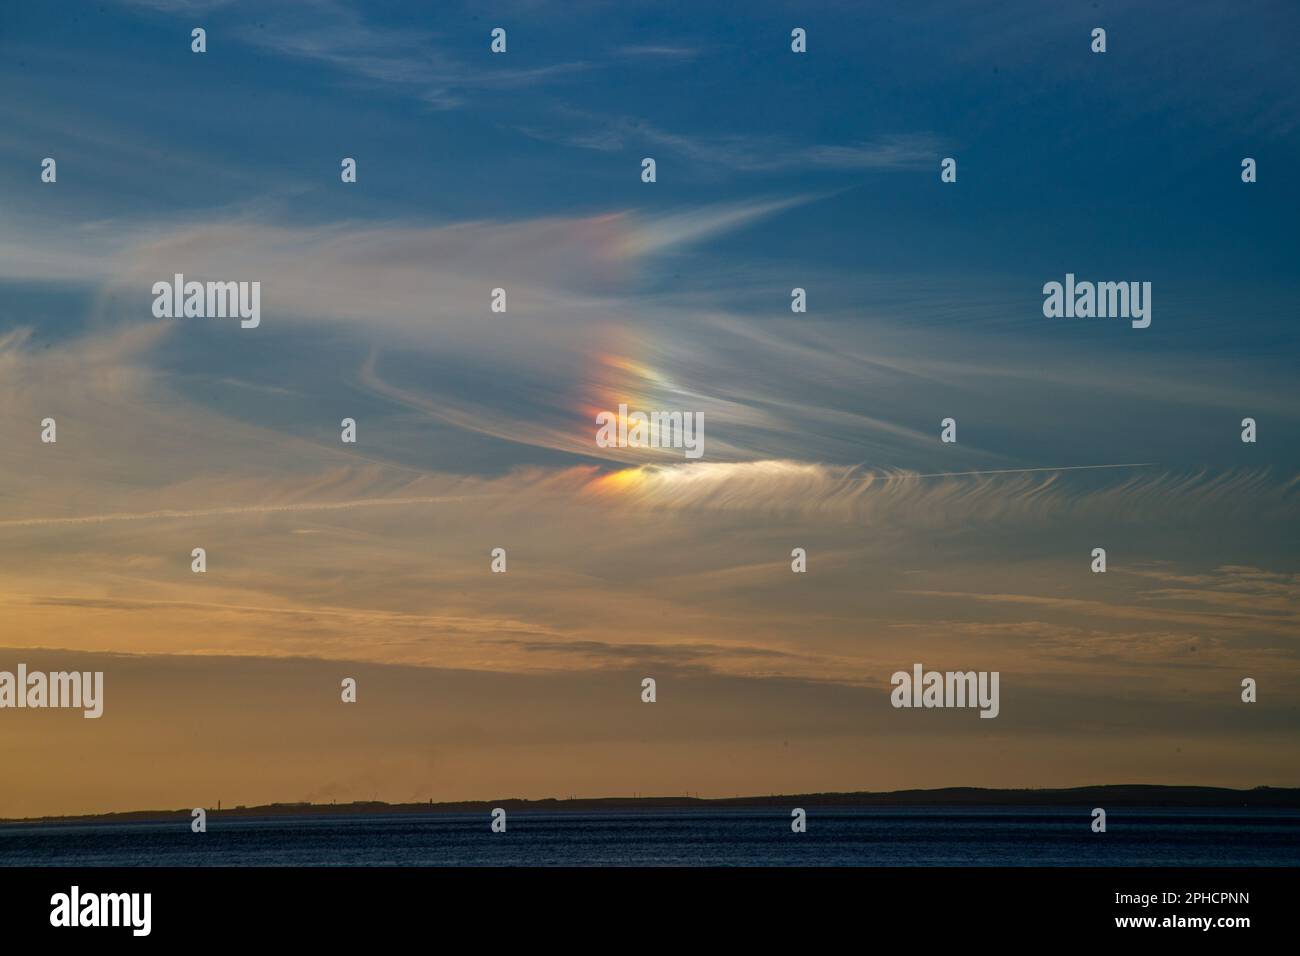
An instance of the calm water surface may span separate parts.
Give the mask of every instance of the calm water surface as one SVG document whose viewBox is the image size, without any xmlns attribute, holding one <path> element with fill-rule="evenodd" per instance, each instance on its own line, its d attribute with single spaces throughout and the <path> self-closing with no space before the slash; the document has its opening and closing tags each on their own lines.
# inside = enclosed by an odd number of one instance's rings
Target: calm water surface
<svg viewBox="0 0 1300 956">
<path fill-rule="evenodd" d="M 192 834 L 187 822 L 42 825 L 0 824 L 0 865 L 115 866 L 257 865 L 566 866 L 624 865 L 845 866 L 1300 866 L 1300 810 L 1188 809 L 1113 809 L 1105 835 L 1090 832 L 1091 808 L 984 808 L 932 808 L 810 809 L 806 834 L 791 833 L 789 811 L 770 809 L 557 812 L 511 812 L 506 834 L 491 833 L 487 814 L 410 814 L 224 819 L 210 820 L 207 834 Z"/>
</svg>

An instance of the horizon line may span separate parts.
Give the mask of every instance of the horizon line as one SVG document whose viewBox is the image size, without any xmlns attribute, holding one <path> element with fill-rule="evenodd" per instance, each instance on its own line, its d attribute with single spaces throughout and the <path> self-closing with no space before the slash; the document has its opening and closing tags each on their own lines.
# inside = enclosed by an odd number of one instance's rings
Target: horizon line
<svg viewBox="0 0 1300 956">
<path fill-rule="evenodd" d="M 676 805 L 770 805 L 783 801 L 798 800 L 821 806 L 837 806 L 826 799 L 882 800 L 893 797 L 913 798 L 910 805 L 923 805 L 914 798 L 959 793 L 974 797 L 989 795 L 1015 795 L 1040 799 L 1104 791 L 1128 791 L 1133 794 L 1159 791 L 1167 796 L 1224 795 L 1244 796 L 1265 794 L 1290 797 L 1290 802 L 1272 805 L 1300 809 L 1300 788 L 1262 784 L 1247 788 L 1191 784 L 1161 784 L 1129 783 L 1121 784 L 1092 784 L 1073 787 L 1007 787 L 955 786 L 878 791 L 867 790 L 827 791 L 761 795 L 757 794 L 703 797 L 691 794 L 637 795 L 626 796 L 508 797 L 489 799 L 390 802 L 383 800 L 353 800 L 346 803 L 318 803 L 310 801 L 280 801 L 258 804 L 202 808 L 208 815 L 237 813 L 248 817 L 261 810 L 279 815 L 297 811 L 316 812 L 382 807 L 405 812 L 432 807 L 503 807 L 542 804 L 590 805 L 618 805 L 639 804 L 650 808 Z M 24 817 L 0 817 L 0 825 L 132 817 L 180 815 L 188 821 L 195 807 L 92 812 Z M 999 806 L 1008 804 L 970 800 L 966 805 Z M 1182 803 L 1186 807 L 1218 805 L 1202 803 Z M 1113 805 L 1134 806 L 1131 801 Z"/>
</svg>

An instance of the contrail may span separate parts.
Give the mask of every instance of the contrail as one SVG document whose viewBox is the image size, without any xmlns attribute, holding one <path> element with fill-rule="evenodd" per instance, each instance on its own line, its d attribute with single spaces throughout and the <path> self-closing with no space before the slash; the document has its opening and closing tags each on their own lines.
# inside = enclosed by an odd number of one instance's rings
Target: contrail
<svg viewBox="0 0 1300 956">
<path fill-rule="evenodd" d="M 353 501 L 272 505 L 238 506 L 192 510 L 169 509 L 146 512 L 129 512 L 63 517 L 28 518 L 0 520 L 0 527 L 16 527 L 91 524 L 124 521 L 194 518 L 248 514 L 342 510 L 354 508 L 447 503 L 466 500 L 471 496 L 444 496 L 362 499 Z M 850 480 L 889 481 L 952 477 L 1125 468 L 1148 467 L 1158 463 L 1120 463 L 1107 464 L 938 473 L 855 476 Z"/>
<path fill-rule="evenodd" d="M 929 478 L 952 477 L 1047 472 L 1146 467 L 1153 466 L 1159 463 L 1147 462 L 1149 463 L 1126 463 L 1010 469 L 938 473 L 885 475 L 878 474 L 859 476 L 853 480 L 877 480 L 884 481 Z"/>
<path fill-rule="evenodd" d="M 88 524 L 119 521 L 188 518 L 245 514 L 336 510 L 363 507 L 442 503 L 463 500 L 467 496 L 438 496 L 434 497 L 419 497 L 364 499 L 342 502 L 302 503 L 278 505 L 236 506 L 197 510 L 161 510 L 138 513 L 116 513 L 67 517 L 12 519 L 0 520 L 0 527 L 57 525 L 62 524 Z"/>
</svg>

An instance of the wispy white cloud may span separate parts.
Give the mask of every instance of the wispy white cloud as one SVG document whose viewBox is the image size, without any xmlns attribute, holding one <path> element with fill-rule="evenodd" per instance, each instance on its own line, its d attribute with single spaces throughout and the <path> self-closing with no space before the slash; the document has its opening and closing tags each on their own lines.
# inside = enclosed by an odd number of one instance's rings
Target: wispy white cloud
<svg viewBox="0 0 1300 956">
<path fill-rule="evenodd" d="M 332 0 L 309 0 L 299 3 L 255 6 L 257 27 L 245 26 L 238 34 L 245 43 L 291 59 L 310 62 L 338 71 L 341 75 L 413 97 L 436 109 L 451 109 L 463 105 L 472 93 L 521 89 L 588 71 L 593 64 L 574 61 L 517 69 L 506 63 L 489 61 L 488 40 L 485 30 L 482 49 L 486 61 L 474 64 L 463 55 L 451 52 L 454 46 L 432 31 L 378 27 L 363 14 L 364 8 Z M 131 0 L 163 12 L 188 15 L 214 8 L 220 4 L 183 0 Z"/>
<path fill-rule="evenodd" d="M 1209 356 L 1163 372 L 1136 358 L 1076 347 L 1065 362 L 1031 340 L 944 329 L 941 350 L 923 326 L 901 327 L 858 310 L 793 316 L 781 308 L 788 290 L 774 285 L 769 314 L 756 316 L 738 304 L 752 290 L 723 286 L 698 296 L 645 296 L 641 288 L 670 257 L 773 216 L 792 215 L 818 197 L 801 194 L 654 212 L 622 211 L 586 217 L 444 223 L 348 221 L 306 226 L 286 225 L 258 208 L 199 224 L 122 220 L 37 229 L 19 216 L 0 228 L 0 278 L 79 282 L 97 290 L 91 324 L 124 336 L 91 340 L 52 361 L 92 361 L 91 342 L 139 343 L 131 361 L 135 374 L 166 371 L 148 351 L 190 321 L 153 319 L 151 284 L 172 277 L 261 280 L 263 323 L 253 337 L 329 328 L 335 379 L 460 430 L 586 458 L 637 464 L 664 460 L 663 454 L 594 447 L 594 413 L 627 401 L 704 413 L 711 461 L 784 459 L 863 464 L 930 474 L 1106 463 L 1091 451 L 1083 458 L 1050 443 L 1030 458 L 986 447 L 968 434 L 946 455 L 936 439 L 939 420 L 948 410 L 988 401 L 1002 408 L 1001 428 L 1012 429 L 1053 398 L 1064 407 L 1081 392 L 1122 409 L 1134 394 L 1186 409 L 1222 407 L 1295 417 L 1284 388 L 1260 387 L 1267 373 L 1253 368 L 1248 388 L 1241 370 Z M 187 373 L 251 393 L 310 396 L 320 381 L 191 368 Z M 509 312 L 489 312 L 490 289 L 508 288 Z M 413 356 L 453 374 L 417 374 L 402 366 Z M 1032 387 L 1038 397 L 1033 408 L 1014 407 L 1014 396 Z M 10 333 L 10 353 L 33 358 L 16 331 Z M 1147 461 L 1141 448 L 1128 448 L 1120 461 Z M 466 391 L 468 374 L 484 386 Z M 934 410 L 918 421 L 918 403 Z M 925 300 L 912 308 L 924 320 Z"/>
<path fill-rule="evenodd" d="M 703 51 L 700 47 L 665 44 L 627 44 L 617 48 L 616 52 L 621 55 L 631 57 L 643 57 L 676 60 L 692 59 L 700 55 Z"/>
<path fill-rule="evenodd" d="M 917 169 L 937 162 L 943 142 L 933 134 L 903 133 L 843 144 L 794 144 L 778 136 L 738 134 L 729 135 L 676 133 L 632 117 L 611 117 L 570 110 L 558 112 L 552 124 L 544 127 L 533 124 L 518 125 L 519 131 L 540 141 L 610 153 L 635 148 L 658 148 L 704 166 L 754 173 L 829 171 L 850 172 Z"/>
</svg>

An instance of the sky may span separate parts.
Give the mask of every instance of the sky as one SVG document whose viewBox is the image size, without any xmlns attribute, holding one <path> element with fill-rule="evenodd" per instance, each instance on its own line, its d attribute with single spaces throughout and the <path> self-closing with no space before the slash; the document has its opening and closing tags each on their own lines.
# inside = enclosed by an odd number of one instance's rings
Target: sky
<svg viewBox="0 0 1300 956">
<path fill-rule="evenodd" d="M 77 5 L 56 17 L 32 5 L 0 9 L 0 643 L 0 669 L 104 671 L 104 717 L 59 710 L 0 710 L 0 817 L 302 800 L 437 800 L 698 793 L 704 796 L 949 786 L 1051 787 L 1109 783 L 1300 786 L 1300 415 L 1297 336 L 1300 86 L 1294 5 L 1109 3 L 755 3 L 736 9 L 672 2 L 443 4 L 140 0 Z M 1001 673 L 1001 714 L 891 708 L 890 674 L 914 665 Z M 597 446 L 594 415 L 620 405 L 703 414 L 706 452 Z M 261 281 L 261 322 L 153 316 L 153 282 L 188 278 Z M 1043 284 L 1078 279 L 1151 282 L 1152 323 L 1044 317 Z M 357 703 L 340 701 L 342 678 L 357 679 Z M 807 573 L 791 573 L 791 549 L 807 550 Z M 1258 681 L 1258 702 L 1240 701 L 1242 678 Z M 343 417 L 357 421 L 357 443 L 339 441 Z M 957 182 L 940 181 L 942 158 L 957 159 Z M 206 29 L 207 53 L 191 53 L 192 28 Z M 494 287 L 508 290 L 507 312 L 489 310 Z M 807 313 L 791 312 L 792 288 L 807 290 Z M 1242 183 L 1242 158 L 1256 159 L 1258 182 Z M 1242 418 L 1257 420 L 1258 441 L 1241 442 Z M 807 53 L 790 51 L 793 28 L 807 30 Z M 342 158 L 357 160 L 357 182 L 341 182 Z M 1105 54 L 1089 50 L 1096 26 L 1108 30 Z M 488 48 L 496 26 L 507 30 L 507 53 Z M 641 702 L 642 678 L 656 678 L 656 703 Z M 190 571 L 194 547 L 206 548 L 207 572 Z M 57 420 L 57 443 L 40 441 L 44 418 Z"/>
</svg>

